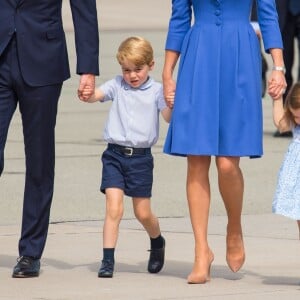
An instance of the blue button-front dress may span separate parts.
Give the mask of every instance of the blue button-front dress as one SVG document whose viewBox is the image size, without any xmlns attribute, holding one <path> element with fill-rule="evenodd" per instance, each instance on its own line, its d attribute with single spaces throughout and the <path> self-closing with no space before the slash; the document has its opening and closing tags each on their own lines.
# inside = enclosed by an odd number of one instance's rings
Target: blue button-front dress
<svg viewBox="0 0 300 300">
<path fill-rule="evenodd" d="M 253 0 L 172 0 L 172 15 L 170 21 L 166 44 L 166 50 L 172 50 L 180 53 L 180 60 L 177 81 L 174 109 L 164 148 L 165 153 L 184 156 L 189 155 L 240 156 L 260 157 L 263 153 L 262 140 L 261 68 L 261 58 L 259 41 L 250 23 L 250 14 Z M 264 46 L 267 52 L 271 48 L 282 48 L 282 42 L 274 0 L 257 0 L 258 14 L 258 19 L 263 37 Z"/>
</svg>

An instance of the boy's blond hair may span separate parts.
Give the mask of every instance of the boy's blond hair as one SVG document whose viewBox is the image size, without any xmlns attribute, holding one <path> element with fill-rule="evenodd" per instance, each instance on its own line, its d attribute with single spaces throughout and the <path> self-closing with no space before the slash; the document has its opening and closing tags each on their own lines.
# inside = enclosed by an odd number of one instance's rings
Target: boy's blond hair
<svg viewBox="0 0 300 300">
<path fill-rule="evenodd" d="M 116 56 L 119 63 L 119 64 L 123 64 L 125 60 L 127 60 L 131 62 L 137 66 L 149 65 L 150 66 L 153 62 L 153 49 L 149 41 L 141 37 L 135 36 L 126 39 L 121 43 L 118 49 L 117 55 Z"/>
</svg>

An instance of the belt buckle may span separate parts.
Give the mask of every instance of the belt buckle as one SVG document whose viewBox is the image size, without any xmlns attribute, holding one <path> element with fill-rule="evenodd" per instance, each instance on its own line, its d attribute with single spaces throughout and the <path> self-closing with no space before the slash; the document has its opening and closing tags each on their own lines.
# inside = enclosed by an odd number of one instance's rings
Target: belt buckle
<svg viewBox="0 0 300 300">
<path fill-rule="evenodd" d="M 133 155 L 133 148 L 130 147 L 126 147 L 124 148 L 125 152 L 126 155 L 131 156 Z"/>
</svg>

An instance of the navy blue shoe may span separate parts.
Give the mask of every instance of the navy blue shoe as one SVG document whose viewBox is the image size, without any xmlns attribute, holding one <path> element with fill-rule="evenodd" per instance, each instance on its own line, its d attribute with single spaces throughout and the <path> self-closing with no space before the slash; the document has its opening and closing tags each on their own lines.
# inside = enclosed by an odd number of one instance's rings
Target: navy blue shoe
<svg viewBox="0 0 300 300">
<path fill-rule="evenodd" d="M 277 130 L 273 135 L 273 137 L 281 137 L 288 138 L 293 136 L 293 135 L 292 131 L 281 132 L 281 133 Z"/>
<path fill-rule="evenodd" d="M 150 254 L 149 260 L 148 263 L 148 272 L 151 273 L 156 273 L 160 272 L 163 267 L 164 263 L 165 253 L 165 240 L 162 236 L 163 242 L 163 247 L 158 249 L 153 249 L 149 250 Z"/>
<path fill-rule="evenodd" d="M 14 278 L 24 278 L 37 277 L 39 276 L 40 266 L 40 259 L 35 259 L 31 257 L 25 256 L 21 256 L 18 260 L 17 264 L 14 268 L 12 276 Z"/>
<path fill-rule="evenodd" d="M 114 262 L 111 260 L 102 260 L 101 266 L 98 272 L 98 277 L 105 278 L 111 278 L 113 277 L 114 267 Z"/>
</svg>

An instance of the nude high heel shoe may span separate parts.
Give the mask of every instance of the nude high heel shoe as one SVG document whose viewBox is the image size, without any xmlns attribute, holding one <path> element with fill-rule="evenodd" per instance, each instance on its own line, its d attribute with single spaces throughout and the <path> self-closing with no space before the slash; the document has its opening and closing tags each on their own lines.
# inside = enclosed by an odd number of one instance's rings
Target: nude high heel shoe
<svg viewBox="0 0 300 300">
<path fill-rule="evenodd" d="M 233 236 L 227 235 L 226 242 L 227 245 L 226 260 L 229 267 L 233 272 L 238 272 L 243 265 L 245 261 L 245 253 L 243 239 L 242 234 L 241 234 Z"/>
<path fill-rule="evenodd" d="M 196 255 L 194 264 L 193 269 L 189 276 L 188 275 L 187 282 L 190 284 L 203 284 L 209 281 L 210 281 L 210 273 L 211 265 L 214 259 L 214 254 L 210 251 L 207 259 L 205 259 L 205 257 L 200 258 L 200 257 Z"/>
</svg>

